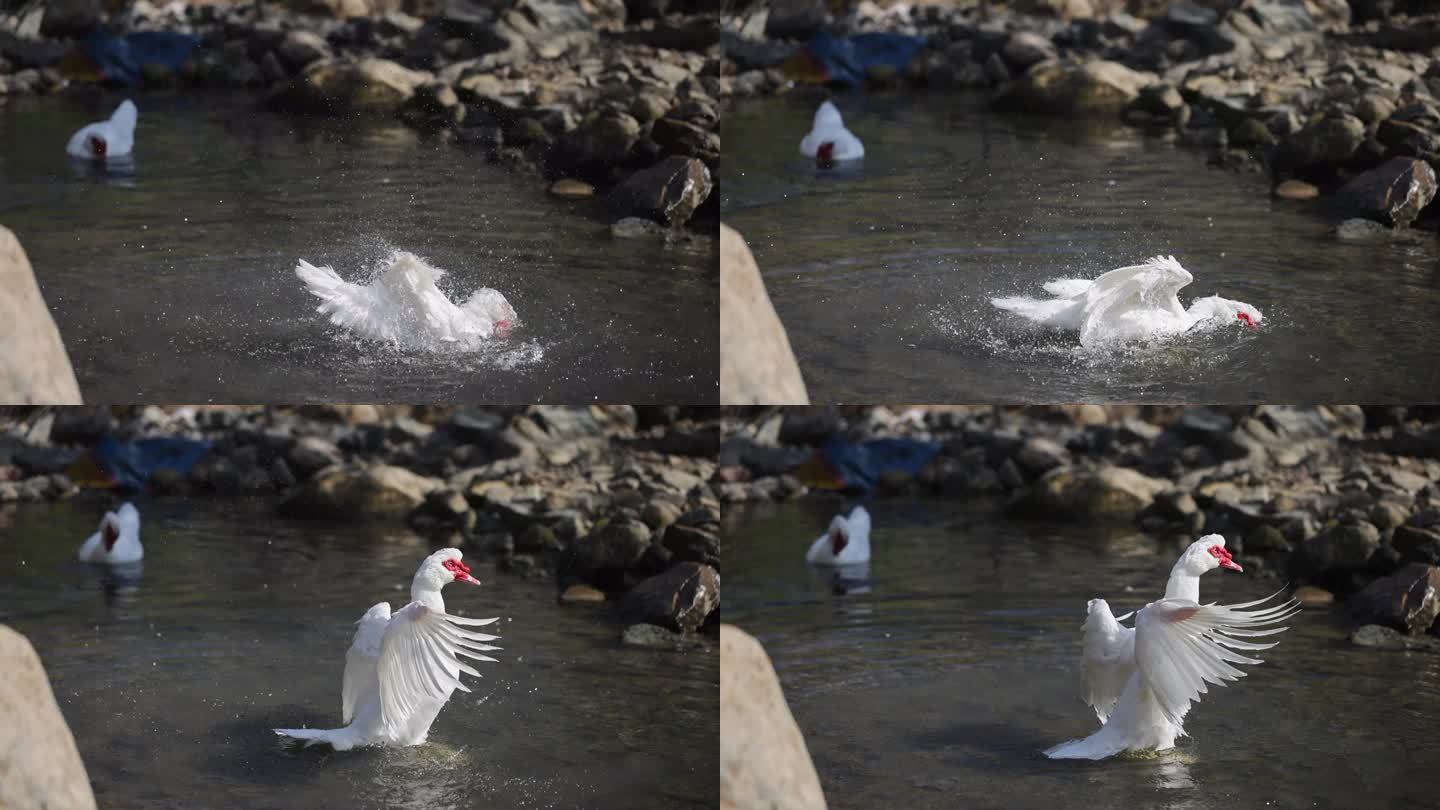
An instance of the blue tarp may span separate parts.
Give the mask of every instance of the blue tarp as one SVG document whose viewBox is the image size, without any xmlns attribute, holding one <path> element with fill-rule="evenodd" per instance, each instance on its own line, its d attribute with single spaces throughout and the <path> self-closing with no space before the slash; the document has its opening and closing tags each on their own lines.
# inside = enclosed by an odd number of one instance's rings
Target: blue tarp
<svg viewBox="0 0 1440 810">
<path fill-rule="evenodd" d="M 141 84 L 141 66 L 149 64 L 160 65 L 177 72 L 199 43 L 194 36 L 172 32 L 139 32 L 117 37 L 98 29 L 91 32 L 83 47 L 86 54 L 106 80 L 125 84 L 132 87 Z"/>
<path fill-rule="evenodd" d="M 820 70 L 827 82 L 847 86 L 858 86 L 864 83 L 867 68 L 873 65 L 891 66 L 897 72 L 902 71 L 910 61 L 924 46 L 925 38 L 893 33 L 869 33 L 840 38 L 820 30 L 806 43 L 805 52 Z"/>
<path fill-rule="evenodd" d="M 129 491 L 143 491 L 152 473 L 161 470 L 171 470 L 183 477 L 187 476 L 194 465 L 210 451 L 210 443 L 205 441 L 170 437 L 149 438 L 123 442 L 106 435 L 90 451 L 91 460 L 112 479 L 115 487 Z"/>
<path fill-rule="evenodd" d="M 821 447 L 819 454 L 833 479 L 833 485 L 839 489 L 866 492 L 873 490 L 887 473 L 902 473 L 913 478 L 938 452 L 941 446 L 935 442 L 910 439 L 877 439 L 854 443 L 838 435 L 832 437 Z"/>
</svg>

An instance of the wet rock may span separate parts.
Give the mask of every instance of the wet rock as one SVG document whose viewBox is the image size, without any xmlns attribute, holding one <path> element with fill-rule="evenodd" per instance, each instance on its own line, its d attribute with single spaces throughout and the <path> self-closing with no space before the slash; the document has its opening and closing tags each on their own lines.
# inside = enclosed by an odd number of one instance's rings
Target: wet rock
<svg viewBox="0 0 1440 810">
<path fill-rule="evenodd" d="M 573 179 L 566 178 L 558 180 L 549 187 L 549 193 L 555 196 L 568 199 L 582 199 L 592 197 L 595 190 L 593 186 L 585 182 Z"/>
<path fill-rule="evenodd" d="M 1391 239 L 1393 235 L 1392 230 L 1387 226 L 1370 219 L 1352 218 L 1344 221 L 1337 226 L 1335 233 L 1339 240 L 1349 242 L 1371 242 Z"/>
<path fill-rule="evenodd" d="M 1304 577 L 1330 573 L 1364 569 L 1371 556 L 1380 545 L 1380 534 L 1378 529 L 1368 522 L 1360 521 L 1354 523 L 1334 525 L 1322 531 L 1301 545 L 1292 559 L 1292 565 L 1298 575 Z"/>
<path fill-rule="evenodd" d="M 10 404 L 78 404 L 82 401 L 78 384 L 58 330 L 42 296 L 27 256 L 13 233 L 0 225 L 0 343 L 6 350 L 0 353 L 0 401 Z"/>
<path fill-rule="evenodd" d="M 316 474 L 279 505 L 280 512 L 290 517 L 344 521 L 402 520 L 423 503 L 430 492 L 439 487 L 439 482 L 416 474 L 404 468 L 386 465 L 375 465 L 367 467 L 330 467 Z"/>
<path fill-rule="evenodd" d="M 726 733 L 721 735 L 720 798 L 721 808 L 787 808 L 791 810 L 824 810 L 826 805 L 817 774 L 806 747 L 805 740 L 788 707 L 772 664 L 759 642 L 735 626 L 721 624 L 720 656 L 725 665 L 720 668 L 720 720 Z"/>
<path fill-rule="evenodd" d="M 757 404 L 809 404 L 806 389 L 783 326 L 773 308 L 754 258 L 738 233 L 722 223 L 720 230 L 720 331 L 721 335 L 720 402 L 726 405 Z"/>
<path fill-rule="evenodd" d="M 0 625 L 0 662 L 4 662 L 5 677 L 0 682 L 0 753 L 0 808 L 72 808 L 76 810 L 93 810 L 96 806 L 88 777 L 71 732 L 62 715 L 40 659 L 27 639 L 7 626 Z"/>
<path fill-rule="evenodd" d="M 314 63 L 269 98 L 269 104 L 278 109 L 305 114 L 326 115 L 345 115 L 358 113 L 394 114 L 415 94 L 416 89 L 432 79 L 429 73 L 410 70 L 393 61 L 376 58 L 365 58 L 357 61 L 346 59 L 332 59 Z"/>
<path fill-rule="evenodd" d="M 1298 180 L 1291 179 L 1283 181 L 1276 186 L 1273 192 L 1276 197 L 1293 201 L 1307 201 L 1316 199 L 1321 195 L 1318 186 Z"/>
<path fill-rule="evenodd" d="M 582 571 L 588 572 L 625 570 L 637 564 L 645 555 L 651 544 L 651 530 L 642 521 L 621 516 L 604 520 L 597 524 L 588 535 L 577 540 L 571 548 L 571 553 Z"/>
<path fill-rule="evenodd" d="M 513 550 L 520 553 L 533 554 L 552 552 L 560 550 L 563 546 L 556 531 L 548 525 L 532 524 L 523 530 L 513 543 Z"/>
<path fill-rule="evenodd" d="M 719 538 L 716 532 L 702 527 L 681 525 L 671 525 L 664 531 L 663 546 L 671 552 L 676 560 L 700 562 L 713 566 L 719 566 L 720 554 Z"/>
<path fill-rule="evenodd" d="M 1168 481 L 1149 477 L 1133 469 L 1113 466 L 1103 466 L 1096 469 L 1055 468 L 1024 490 L 1012 505 L 1012 509 L 1022 515 L 1050 519 L 1132 518 L 1151 504 L 1156 496 L 1172 487 Z"/>
<path fill-rule="evenodd" d="M 1415 650 L 1425 650 L 1440 651 L 1440 638 L 1421 636 L 1407 636 L 1389 627 L 1371 624 L 1360 627 L 1351 633 L 1350 640 L 1354 645 L 1382 649 Z"/>
<path fill-rule="evenodd" d="M 772 0 L 764 26 L 764 33 L 767 38 L 778 39 L 807 39 L 828 21 L 827 5 L 821 0 Z"/>
<path fill-rule="evenodd" d="M 569 604 L 592 603 L 603 603 L 606 599 L 605 593 L 587 584 L 576 584 L 570 586 L 563 591 L 558 598 L 559 602 Z"/>
<path fill-rule="evenodd" d="M 628 623 L 642 623 L 656 625 L 684 632 L 694 632 L 704 624 L 707 618 L 720 605 L 720 587 L 719 576 L 713 567 L 695 562 L 681 562 L 662 573 L 644 580 L 629 591 L 621 602 L 621 618 Z"/>
<path fill-rule="evenodd" d="M 1055 441 L 1042 437 L 1033 437 L 1026 440 L 1013 458 L 1019 468 L 1032 477 L 1040 475 L 1050 470 L 1070 463 L 1070 454 L 1065 448 Z"/>
<path fill-rule="evenodd" d="M 99 26 L 101 19 L 101 0 L 46 0 L 39 33 L 45 38 L 74 38 L 83 37 Z"/>
<path fill-rule="evenodd" d="M 1281 165 L 1292 168 L 1329 167 L 1345 162 L 1353 155 L 1365 139 L 1365 126 L 1358 118 L 1348 115 L 1331 115 L 1314 122 L 1288 137 L 1281 146 L 1276 159 Z"/>
<path fill-rule="evenodd" d="M 1306 585 L 1299 587 L 1294 591 L 1293 596 L 1304 608 L 1323 608 L 1332 605 L 1335 600 L 1334 594 L 1321 588 Z"/>
<path fill-rule="evenodd" d="M 1436 193 L 1436 174 L 1427 161 L 1410 158 L 1397 157 L 1354 178 L 1339 191 L 1336 197 L 1336 205 L 1344 216 L 1370 218 L 1402 228 L 1410 225 L 1433 199 Z"/>
<path fill-rule="evenodd" d="M 720 152 L 720 142 L 717 134 L 707 131 L 703 126 L 690 122 L 669 117 L 664 117 L 654 122 L 650 136 L 665 154 L 679 156 L 699 158 L 713 162 L 718 160 Z"/>
<path fill-rule="evenodd" d="M 323 37 L 311 31 L 298 29 L 288 32 L 276 51 L 280 59 L 292 69 L 301 69 L 320 60 L 330 58 L 331 54 L 330 47 Z"/>
<path fill-rule="evenodd" d="M 335 444 L 319 437 L 308 436 L 299 439 L 289 451 L 286 457 L 292 469 L 300 479 L 308 478 L 319 470 L 343 463 L 343 453 Z"/>
<path fill-rule="evenodd" d="M 999 108 L 1024 112 L 1063 115 L 1118 112 L 1139 95 L 1140 89 L 1154 82 L 1154 75 L 1138 72 L 1116 62 L 1099 60 L 1078 64 L 1055 63 L 1037 65 L 1027 73 L 1000 89 L 994 103 Z"/>
<path fill-rule="evenodd" d="M 665 628 L 649 624 L 635 624 L 625 628 L 621 636 L 622 643 L 631 646 L 658 649 L 686 650 L 705 646 L 702 639 Z"/>
<path fill-rule="evenodd" d="M 635 118 L 626 113 L 609 111 L 591 117 L 574 130 L 564 135 L 557 144 L 555 160 L 562 167 L 571 167 L 579 174 L 605 173 L 624 161 L 640 136 L 641 126 Z"/>
<path fill-rule="evenodd" d="M 606 196 L 606 205 L 614 213 L 623 217 L 645 217 L 677 227 L 686 223 L 711 194 L 713 184 L 708 168 L 698 159 L 672 156 L 649 168 L 633 174 Z"/>
<path fill-rule="evenodd" d="M 610 229 L 612 237 L 622 239 L 664 239 L 669 232 L 667 228 L 650 219 L 635 217 L 625 217 L 612 224 Z"/>
<path fill-rule="evenodd" d="M 1403 561 L 1416 562 L 1440 565 L 1440 530 L 1409 525 L 1403 525 L 1396 528 L 1392 537 L 1391 544 Z"/>
<path fill-rule="evenodd" d="M 1378 624 L 1390 627 L 1415 635 L 1423 634 L 1431 628 L 1440 612 L 1440 568 L 1422 563 L 1412 563 L 1389 575 L 1373 582 L 1347 602 L 1347 611 L 1357 621 L 1363 624 Z"/>
<path fill-rule="evenodd" d="M 1052 40 L 1039 34 L 1026 31 L 1013 33 L 1001 50 L 1001 55 L 1009 68 L 1018 73 L 1022 73 L 1035 64 L 1057 58 L 1058 50 Z"/>
<path fill-rule="evenodd" d="M 1228 130 L 1228 144 L 1238 147 L 1269 147 L 1275 145 L 1279 141 L 1263 122 L 1255 118 L 1243 118 Z"/>
</svg>

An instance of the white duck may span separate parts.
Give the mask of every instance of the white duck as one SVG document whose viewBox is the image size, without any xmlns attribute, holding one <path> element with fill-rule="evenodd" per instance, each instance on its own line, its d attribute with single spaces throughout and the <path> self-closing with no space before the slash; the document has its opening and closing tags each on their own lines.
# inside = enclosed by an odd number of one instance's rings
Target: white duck
<svg viewBox="0 0 1440 810">
<path fill-rule="evenodd" d="M 844 127 L 840 112 L 832 102 L 826 101 L 820 105 L 815 114 L 811 131 L 800 142 L 800 152 L 807 157 L 814 158 L 819 166 L 832 167 L 836 162 L 857 160 L 864 157 L 864 148 L 861 140 Z"/>
<path fill-rule="evenodd" d="M 362 337 L 384 341 L 408 350 L 433 350 L 448 344 L 467 350 L 477 349 L 489 338 L 506 335 L 517 320 L 515 310 L 499 291 L 481 287 L 459 306 L 451 302 L 434 282 L 445 274 L 410 252 L 399 251 L 391 256 L 388 264 L 369 285 L 348 284 L 330 267 L 316 267 L 301 259 L 294 272 L 322 302 L 316 311 L 328 316 L 331 322 Z"/>
<path fill-rule="evenodd" d="M 138 113 L 134 103 L 127 99 L 118 106 L 109 120 L 86 125 L 72 135 L 66 147 L 67 153 L 73 157 L 100 162 L 128 157 L 133 149 L 134 134 Z"/>
<path fill-rule="evenodd" d="M 827 532 L 816 540 L 805 555 L 809 564 L 837 566 L 867 563 L 870 559 L 870 535 L 871 520 L 867 510 L 862 506 L 857 506 L 848 516 L 836 515 L 832 520 Z"/>
<path fill-rule="evenodd" d="M 275 729 L 278 735 L 305 741 L 306 746 L 324 742 L 339 750 L 368 745 L 409 746 L 424 743 L 434 720 L 454 690 L 471 691 L 460 682 L 459 673 L 480 674 L 461 659 L 461 655 L 479 661 L 497 661 L 480 653 L 501 649 L 487 644 L 499 637 L 461 629 L 491 624 L 499 618 L 476 620 L 446 614 L 440 590 L 452 580 L 480 585 L 462 562 L 460 550 L 449 548 L 438 551 L 423 560 L 411 584 L 411 603 L 392 615 L 388 602 L 376 603 L 362 616 L 347 655 L 342 684 L 342 717 L 345 727 L 331 730 Z"/>
<path fill-rule="evenodd" d="M 1016 297 L 990 299 L 993 305 L 1049 327 L 1079 331 L 1081 344 L 1086 347 L 1112 342 L 1159 337 L 1183 333 L 1203 323 L 1236 323 L 1255 330 L 1264 318 L 1259 310 L 1248 304 L 1215 296 L 1196 299 L 1187 310 L 1179 302 L 1178 291 L 1194 279 L 1172 256 L 1154 257 L 1143 264 L 1112 270 L 1093 280 L 1062 279 L 1046 283 L 1043 288 L 1054 297 L 1047 299 Z"/>
<path fill-rule="evenodd" d="M 108 512 L 103 516 L 97 529 L 82 545 L 77 554 L 81 562 L 117 565 L 142 561 L 144 552 L 140 540 L 140 517 L 137 509 L 130 503 L 125 503 L 117 510 Z"/>
<path fill-rule="evenodd" d="M 1104 724 L 1094 735 L 1055 746 L 1045 752 L 1050 758 L 1101 759 L 1126 751 L 1165 750 L 1173 747 L 1175 738 L 1184 734 L 1183 721 L 1191 705 L 1207 692 L 1207 683 L 1222 686 L 1247 674 L 1231 665 L 1262 663 L 1232 651 L 1260 651 L 1276 645 L 1243 640 L 1282 632 L 1287 628 L 1258 629 L 1291 618 L 1300 608 L 1295 600 L 1267 608 L 1257 608 L 1274 597 L 1231 605 L 1199 604 L 1199 577 L 1218 567 L 1242 571 L 1225 548 L 1223 536 L 1212 534 L 1195 541 L 1184 551 L 1173 568 L 1163 597 L 1136 612 L 1134 629 L 1119 624 L 1132 613 L 1115 619 L 1104 599 L 1090 599 L 1084 633 L 1082 668 L 1083 697 Z"/>
</svg>

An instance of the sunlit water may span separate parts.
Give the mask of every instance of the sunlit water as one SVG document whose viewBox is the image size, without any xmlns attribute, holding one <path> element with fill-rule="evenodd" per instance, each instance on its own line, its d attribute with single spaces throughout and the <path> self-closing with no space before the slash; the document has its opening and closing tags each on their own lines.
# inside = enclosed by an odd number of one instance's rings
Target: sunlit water
<svg viewBox="0 0 1440 810">
<path fill-rule="evenodd" d="M 717 390 L 718 322 L 713 239 L 677 246 L 612 238 L 591 203 L 567 203 L 547 196 L 543 180 L 486 163 L 482 155 L 424 139 L 396 122 L 343 122 L 321 125 L 257 110 L 253 97 L 205 94 L 142 94 L 134 164 L 129 175 L 98 177 L 74 166 L 63 150 L 71 130 L 108 114 L 118 96 L 88 101 L 76 97 L 14 98 L 0 106 L 0 223 L 16 231 L 34 266 L 88 399 L 125 401 L 327 399 L 437 400 L 480 396 L 517 400 L 689 401 Z M 482 285 L 499 289 L 519 312 L 520 324 L 510 337 L 481 352 L 419 355 L 357 340 L 322 319 L 293 271 L 298 259 L 333 265 L 346 280 L 365 280 L 367 270 L 397 248 L 414 252 L 449 272 L 439 286 L 460 301 Z"/>
<path fill-rule="evenodd" d="M 760 506 L 726 521 L 726 619 L 760 638 L 771 656 L 821 777 L 831 808 L 914 807 L 1296 808 L 1429 805 L 1440 787 L 1440 755 L 1427 739 L 1440 718 L 1440 654 L 1377 651 L 1349 645 L 1339 618 L 1324 610 L 1304 610 L 1249 676 L 1226 688 L 1214 688 L 1189 714 L 1186 737 L 1172 753 L 1146 761 L 1050 761 L 1040 753 L 1053 744 L 1092 733 L 1099 723 L 1079 696 L 1079 646 L 1087 599 L 1104 596 L 1119 615 L 1160 596 L 1178 548 L 1130 531 L 1006 521 L 988 507 L 889 499 L 869 505 L 875 527 L 869 592 L 842 594 L 803 562 L 804 550 L 821 533 L 839 502 Z M 1202 581 L 1202 599 L 1234 603 L 1268 595 L 1280 582 L 1250 574 L 1211 574 Z"/>
<path fill-rule="evenodd" d="M 754 252 L 815 400 L 1025 401 L 1218 399 L 1223 401 L 1414 400 L 1440 388 L 1440 346 L 1432 337 L 1440 320 L 1440 252 L 1432 232 L 1412 240 L 1363 245 L 1338 242 L 1320 209 L 1270 199 L 1265 177 L 1206 167 L 1204 153 L 1176 147 L 1109 121 L 1031 120 L 988 113 L 980 99 L 943 93 L 851 95 L 838 99 L 848 125 L 867 145 L 862 168 L 821 173 L 798 154 L 797 143 L 808 129 L 818 97 L 800 94 L 740 102 L 727 109 L 723 219 L 742 233 Z M 1182 303 L 1213 294 L 1250 303 L 1265 313 L 1265 328 L 1253 335 L 1236 328 L 1116 352 L 1080 350 L 1077 335 L 1044 332 L 988 304 L 994 296 L 1042 295 L 1041 283 L 1060 277 L 1089 278 L 1158 254 L 1174 254 L 1196 277 L 1181 293 Z"/>
<path fill-rule="evenodd" d="M 337 752 L 286 748 L 270 730 L 275 727 L 338 727 L 344 657 L 357 618 L 374 602 L 406 603 L 415 566 L 431 548 L 404 531 L 316 526 L 278 520 L 267 501 L 141 503 L 146 554 L 138 585 L 105 588 L 91 567 L 72 562 L 74 551 L 99 519 L 99 505 L 26 506 L 7 516 L 0 538 L 0 621 L 29 636 L 47 668 L 58 702 L 72 729 L 102 808 L 252 807 L 257 808 L 627 808 L 714 807 L 718 802 L 715 766 L 718 755 L 718 653 L 712 649 L 678 653 L 623 648 L 605 606 L 561 607 L 551 586 L 497 573 L 484 558 L 468 560 L 483 587 L 445 589 L 448 610 L 472 617 L 500 616 L 499 663 L 479 664 L 483 679 L 465 678 L 473 693 L 457 692 L 432 727 L 429 744 L 415 748 Z"/>
</svg>

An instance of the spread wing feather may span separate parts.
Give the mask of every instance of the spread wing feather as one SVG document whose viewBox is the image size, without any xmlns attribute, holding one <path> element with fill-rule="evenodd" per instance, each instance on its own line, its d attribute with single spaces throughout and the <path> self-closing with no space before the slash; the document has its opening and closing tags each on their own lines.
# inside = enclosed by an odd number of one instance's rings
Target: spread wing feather
<svg viewBox="0 0 1440 810">
<path fill-rule="evenodd" d="M 1088 605 L 1088 614 L 1083 629 L 1082 685 L 1084 700 L 1093 708 L 1102 724 L 1107 721 L 1135 669 L 1134 652 L 1135 630 L 1121 625 L 1104 599 L 1091 599 Z"/>
<path fill-rule="evenodd" d="M 378 689 L 377 664 L 385 629 L 391 618 L 391 609 L 389 603 L 381 602 L 371 607 L 357 623 L 357 629 L 346 657 L 346 665 L 342 681 L 342 721 L 347 724 L 352 721 L 356 707 L 367 695 Z"/>
<path fill-rule="evenodd" d="M 1258 608 L 1279 593 L 1263 599 L 1236 605 L 1201 605 L 1185 599 L 1164 599 L 1147 606 L 1137 614 L 1134 648 L 1136 664 L 1167 719 L 1178 725 L 1191 705 L 1207 692 L 1207 684 L 1221 686 L 1246 675 L 1235 664 L 1258 664 L 1262 661 L 1237 653 L 1266 650 L 1277 642 L 1263 643 L 1242 640 L 1284 632 L 1285 627 L 1270 627 L 1293 616 L 1300 608 L 1294 599 L 1268 608 Z"/>
<path fill-rule="evenodd" d="M 474 660 L 492 662 L 497 660 L 480 653 L 501 649 L 485 644 L 499 637 L 466 630 L 461 626 L 482 626 L 496 622 L 498 618 L 480 620 L 454 616 L 434 610 L 416 602 L 396 613 L 385 630 L 377 667 L 382 722 L 388 731 L 399 730 L 421 703 L 446 699 L 452 690 L 470 691 L 459 680 L 460 673 L 479 676 L 479 672 L 459 658 L 464 656 Z"/>
</svg>

